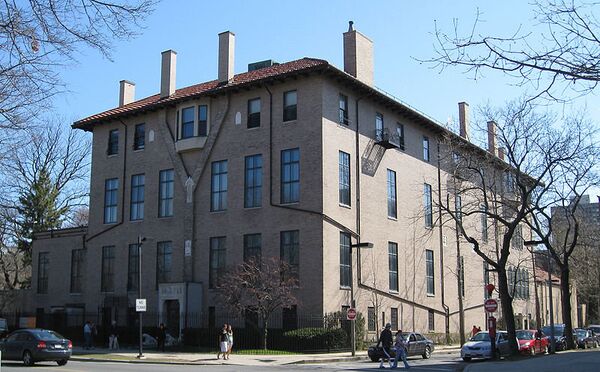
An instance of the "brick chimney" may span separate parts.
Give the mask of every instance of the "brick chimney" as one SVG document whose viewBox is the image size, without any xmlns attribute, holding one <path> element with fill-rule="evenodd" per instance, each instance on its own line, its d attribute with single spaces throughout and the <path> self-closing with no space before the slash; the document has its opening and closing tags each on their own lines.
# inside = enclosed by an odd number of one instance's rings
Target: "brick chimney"
<svg viewBox="0 0 600 372">
<path fill-rule="evenodd" d="M 502 160 L 505 160 L 505 153 L 504 148 L 500 147 L 498 149 L 498 158 Z"/>
<path fill-rule="evenodd" d="M 226 83 L 232 80 L 234 76 L 234 58 L 235 38 L 235 34 L 229 31 L 226 31 L 219 34 L 218 68 L 218 79 L 219 83 Z"/>
<path fill-rule="evenodd" d="M 469 107 L 468 103 L 464 102 L 458 102 L 459 110 L 459 121 L 460 127 L 459 132 L 460 136 L 468 140 L 470 136 L 469 133 L 470 118 L 469 115 Z"/>
<path fill-rule="evenodd" d="M 160 98 L 165 98 L 170 96 L 175 93 L 176 87 L 176 59 L 177 53 L 172 50 L 162 51 L 161 78 L 161 83 Z"/>
<path fill-rule="evenodd" d="M 487 123 L 488 145 L 488 150 L 491 154 L 496 155 L 497 155 L 496 150 L 496 122 L 494 121 L 488 121 Z"/>
<path fill-rule="evenodd" d="M 374 79 L 374 67 L 373 42 L 365 36 L 353 28 L 353 22 L 349 21 L 349 30 L 343 34 L 344 64 L 344 71 L 349 74 L 355 77 L 359 80 L 371 86 L 373 85 Z"/>
<path fill-rule="evenodd" d="M 135 83 L 125 80 L 121 80 L 120 82 L 119 103 L 119 107 L 132 103 L 135 99 Z"/>
</svg>

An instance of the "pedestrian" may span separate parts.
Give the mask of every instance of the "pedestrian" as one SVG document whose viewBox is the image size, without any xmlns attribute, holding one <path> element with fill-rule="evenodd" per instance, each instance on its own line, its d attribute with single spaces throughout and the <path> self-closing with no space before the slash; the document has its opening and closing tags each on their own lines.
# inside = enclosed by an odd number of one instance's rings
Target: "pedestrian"
<svg viewBox="0 0 600 372">
<path fill-rule="evenodd" d="M 91 348 L 92 340 L 92 330 L 91 321 L 87 320 L 84 325 L 83 329 L 84 341 L 84 347 L 85 349 L 89 349 Z"/>
<path fill-rule="evenodd" d="M 226 360 L 227 359 L 228 341 L 228 336 L 227 332 L 228 326 L 227 324 L 224 324 L 218 336 L 219 351 L 217 355 L 217 359 L 221 359 L 220 358 L 221 353 L 223 355 L 223 359 Z"/>
<path fill-rule="evenodd" d="M 481 329 L 478 325 L 477 329 L 477 333 L 481 332 Z"/>
<path fill-rule="evenodd" d="M 233 345 L 233 332 L 231 324 L 229 324 L 227 328 L 227 337 L 228 347 L 226 355 L 227 359 L 229 359 L 229 356 L 231 353 Z"/>
<path fill-rule="evenodd" d="M 167 330 L 164 324 L 165 323 L 160 323 L 158 331 L 157 340 L 157 350 L 162 350 L 163 353 L 165 350 L 166 330 Z"/>
<path fill-rule="evenodd" d="M 476 335 L 480 330 L 476 325 L 473 325 L 472 331 L 471 334 L 472 332 L 472 337 Z"/>
<path fill-rule="evenodd" d="M 90 343 L 90 348 L 93 349 L 94 349 L 94 338 L 98 333 L 98 331 L 95 323 L 92 321 L 90 324 L 91 328 Z"/>
<path fill-rule="evenodd" d="M 407 343 L 402 334 L 402 330 L 398 330 L 396 334 L 395 347 L 396 355 L 393 363 L 392 368 L 397 368 L 398 359 L 401 358 L 404 364 L 405 369 L 411 369 L 407 361 Z"/>
<path fill-rule="evenodd" d="M 117 322 L 113 320 L 111 324 L 110 330 L 109 341 L 109 350 L 117 350 L 119 349 L 118 336 L 118 329 L 116 323 Z"/>
<path fill-rule="evenodd" d="M 385 368 L 383 365 L 385 359 L 389 360 L 390 358 L 391 349 L 393 342 L 393 336 L 391 330 L 391 324 L 387 323 L 381 333 L 378 340 L 377 347 L 381 344 L 383 351 L 384 357 L 383 355 L 381 359 L 380 368 Z"/>
</svg>

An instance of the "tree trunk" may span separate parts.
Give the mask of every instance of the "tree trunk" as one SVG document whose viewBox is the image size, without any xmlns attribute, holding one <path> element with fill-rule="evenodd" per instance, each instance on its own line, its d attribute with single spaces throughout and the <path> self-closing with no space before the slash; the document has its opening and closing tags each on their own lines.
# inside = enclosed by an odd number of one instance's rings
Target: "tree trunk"
<svg viewBox="0 0 600 372">
<path fill-rule="evenodd" d="M 565 325 L 565 330 L 564 330 L 566 337 L 567 349 L 576 349 L 573 337 L 567 337 L 572 334 L 571 301 L 570 284 L 569 280 L 570 272 L 567 259 L 564 264 L 565 265 L 561 265 L 561 301 L 562 309 L 563 321 Z"/>
<path fill-rule="evenodd" d="M 263 338 L 262 342 L 263 350 L 267 350 L 267 346 L 268 328 L 268 319 L 267 317 L 263 317 L 263 333 L 262 338 Z"/>
<path fill-rule="evenodd" d="M 500 267 L 497 272 L 498 276 L 498 290 L 504 319 L 506 324 L 511 355 L 518 355 L 518 345 L 516 340 L 515 321 L 512 300 L 509 293 L 506 271 L 504 267 Z"/>
</svg>

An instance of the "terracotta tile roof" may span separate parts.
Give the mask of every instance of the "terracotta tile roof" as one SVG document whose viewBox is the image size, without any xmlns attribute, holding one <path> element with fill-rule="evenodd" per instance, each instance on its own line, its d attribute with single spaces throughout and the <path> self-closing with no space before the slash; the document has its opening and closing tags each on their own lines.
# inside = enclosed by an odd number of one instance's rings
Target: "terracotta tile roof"
<svg viewBox="0 0 600 372">
<path fill-rule="evenodd" d="M 179 89 L 171 96 L 161 99 L 159 94 L 153 95 L 120 107 L 114 108 L 85 118 L 74 122 L 73 127 L 88 130 L 95 124 L 97 124 L 105 120 L 124 115 L 136 113 L 166 105 L 204 94 L 212 93 L 216 93 L 220 91 L 272 78 L 283 77 L 290 74 L 309 71 L 330 66 L 328 62 L 324 60 L 311 58 L 305 58 L 293 61 L 260 69 L 235 75 L 232 81 L 226 84 L 219 84 L 217 80 L 210 81 Z"/>
</svg>

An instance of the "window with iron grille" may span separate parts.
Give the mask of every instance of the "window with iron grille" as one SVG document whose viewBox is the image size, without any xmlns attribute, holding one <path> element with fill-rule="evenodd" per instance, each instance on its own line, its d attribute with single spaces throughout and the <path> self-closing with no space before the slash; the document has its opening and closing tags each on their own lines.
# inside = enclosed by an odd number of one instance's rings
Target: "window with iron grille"
<svg viewBox="0 0 600 372">
<path fill-rule="evenodd" d="M 38 268 L 37 293 L 42 294 L 48 294 L 49 258 L 49 252 L 39 252 L 38 257 Z"/>
<path fill-rule="evenodd" d="M 340 286 L 342 287 L 349 288 L 351 285 L 351 240 L 349 233 L 340 232 Z"/>
<path fill-rule="evenodd" d="M 368 317 L 367 321 L 368 325 L 368 331 L 374 332 L 375 330 L 376 332 L 375 321 L 375 308 L 373 307 L 368 307 L 368 312 L 367 317 Z"/>
<path fill-rule="evenodd" d="M 390 321 L 392 328 L 392 330 L 398 330 L 398 308 L 391 308 L 391 312 Z"/>
<path fill-rule="evenodd" d="M 71 269 L 70 292 L 73 293 L 82 293 L 82 282 L 84 267 L 85 249 L 76 249 L 72 250 L 71 259 Z"/>
<path fill-rule="evenodd" d="M 134 150 L 140 150 L 145 148 L 145 124 L 143 123 L 135 125 L 134 138 Z"/>
<path fill-rule="evenodd" d="M 144 217 L 144 210 L 145 188 L 145 174 L 139 174 L 137 175 L 133 175 L 131 181 L 131 191 L 130 214 L 130 220 L 142 220 Z"/>
<path fill-rule="evenodd" d="M 225 273 L 226 263 L 226 245 L 225 247 L 226 237 L 214 237 L 210 239 L 209 275 L 209 288 L 217 288 L 221 279 Z"/>
<path fill-rule="evenodd" d="M 113 129 L 115 130 L 110 130 L 109 134 L 109 138 L 107 151 L 107 155 L 114 155 L 118 154 L 119 131 L 118 129 L 117 129 Z"/>
<path fill-rule="evenodd" d="M 341 124 L 347 125 L 349 124 L 348 103 L 348 98 L 347 96 L 340 93 L 339 96 L 339 117 L 338 122 Z"/>
<path fill-rule="evenodd" d="M 244 262 L 248 262 L 253 261 L 259 265 L 261 261 L 261 248 L 262 242 L 261 233 L 255 234 L 248 234 L 244 235 L 244 239 L 243 256 Z"/>
<path fill-rule="evenodd" d="M 426 250 L 426 270 L 427 292 L 428 295 L 435 295 L 434 269 L 434 252 L 431 250 Z"/>
<path fill-rule="evenodd" d="M 433 310 L 428 310 L 428 330 L 431 332 L 435 331 L 435 314 Z"/>
<path fill-rule="evenodd" d="M 282 231 L 280 237 L 280 257 L 281 261 L 286 262 L 290 267 L 291 275 L 297 279 L 299 276 L 299 230 L 293 230 L 291 231 Z"/>
<path fill-rule="evenodd" d="M 387 203 L 388 217 L 397 218 L 397 200 L 396 179 L 396 172 L 387 168 Z"/>
<path fill-rule="evenodd" d="M 425 222 L 425 226 L 428 227 L 432 227 L 433 225 L 433 220 L 432 197 L 432 190 L 431 185 L 430 185 L 426 183 L 424 185 L 424 204 Z"/>
<path fill-rule="evenodd" d="M 101 280 L 101 292 L 114 292 L 114 262 L 115 258 L 114 253 L 114 246 L 103 246 L 102 249 L 102 257 Z"/>
<path fill-rule="evenodd" d="M 389 290 L 392 291 L 397 292 L 399 288 L 398 281 L 398 247 L 397 243 L 392 242 L 388 242 L 388 255 L 389 277 Z"/>
<path fill-rule="evenodd" d="M 227 209 L 227 197 L 228 183 L 227 178 L 228 168 L 228 164 L 227 160 L 213 162 L 211 168 L 212 172 L 211 179 L 212 179 L 211 186 L 211 211 L 222 211 Z"/>
<path fill-rule="evenodd" d="M 105 186 L 104 209 L 104 224 L 117 223 L 117 215 L 118 193 L 118 180 L 119 179 L 115 178 L 105 180 Z"/>
<path fill-rule="evenodd" d="M 128 272 L 127 291 L 134 291 L 138 290 L 139 280 L 139 252 L 140 248 L 138 244 L 130 244 L 128 252 Z"/>
<path fill-rule="evenodd" d="M 258 154 L 259 155 L 245 156 L 245 182 L 244 205 L 245 208 L 249 208 L 260 207 L 262 204 L 262 155 Z"/>
<path fill-rule="evenodd" d="M 300 158 L 299 149 L 295 148 L 281 151 L 281 204 L 299 202 L 300 171 Z"/>
<path fill-rule="evenodd" d="M 297 90 L 290 91 L 284 92 L 283 99 L 284 103 L 283 112 L 283 120 L 284 122 L 288 121 L 297 120 Z"/>
<path fill-rule="evenodd" d="M 350 173 L 350 154 L 346 153 L 342 151 L 339 151 L 339 203 L 345 205 L 350 206 L 351 204 Z"/>
<path fill-rule="evenodd" d="M 260 120 L 261 102 L 260 98 L 256 98 L 248 101 L 248 111 L 247 124 L 247 128 L 253 128 L 260 127 Z"/>
<path fill-rule="evenodd" d="M 172 241 L 165 241 L 163 242 L 158 242 L 157 247 L 157 267 L 156 271 L 157 275 L 157 283 L 168 283 L 172 282 Z"/>
<path fill-rule="evenodd" d="M 174 187 L 174 169 L 168 169 L 160 171 L 159 176 L 159 217 L 168 217 L 173 216 L 173 209 Z"/>
</svg>

